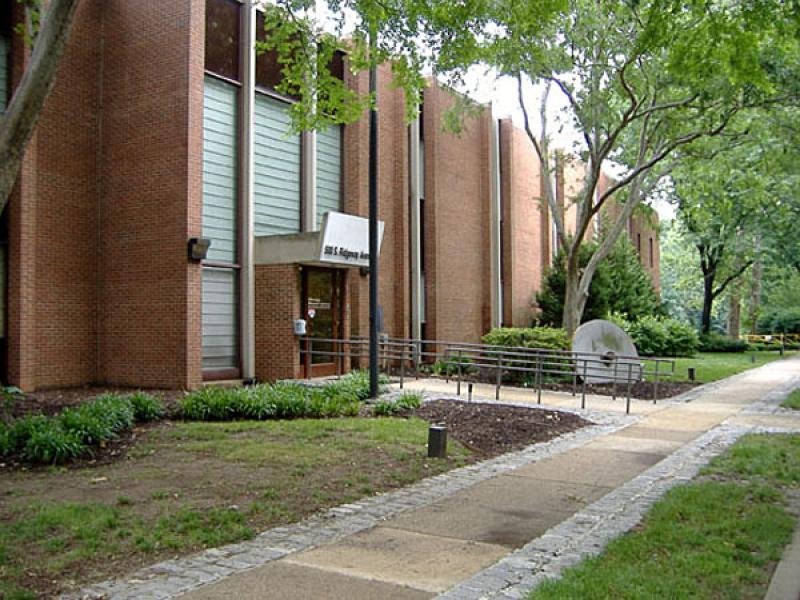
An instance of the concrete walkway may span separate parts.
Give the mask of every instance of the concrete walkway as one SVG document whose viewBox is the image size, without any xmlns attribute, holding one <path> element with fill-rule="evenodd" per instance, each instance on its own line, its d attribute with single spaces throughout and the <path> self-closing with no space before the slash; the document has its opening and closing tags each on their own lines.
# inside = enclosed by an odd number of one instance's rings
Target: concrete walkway
<svg viewBox="0 0 800 600">
<path fill-rule="evenodd" d="M 661 401 L 657 404 L 634 400 L 631 417 L 624 417 L 624 400 L 587 397 L 588 416 L 602 425 L 584 430 L 569 439 L 554 442 L 439 477 L 406 503 L 391 494 L 386 496 L 390 509 L 380 508 L 381 498 L 331 511 L 333 517 L 347 517 L 337 532 L 319 540 L 314 531 L 330 522 L 323 520 L 299 530 L 308 536 L 284 545 L 275 535 L 259 545 L 261 554 L 219 550 L 219 560 L 202 559 L 200 580 L 185 575 L 176 564 L 160 568 L 170 576 L 161 580 L 148 576 L 105 587 L 106 597 L 213 599 L 221 598 L 254 599 L 392 599 L 523 597 L 531 587 L 587 555 L 599 552 L 607 541 L 634 526 L 650 505 L 669 487 L 689 480 L 709 457 L 720 452 L 743 433 L 760 428 L 800 431 L 800 417 L 777 408 L 778 401 L 794 386 L 800 387 L 800 357 L 775 362 L 702 389 L 691 402 Z M 406 388 L 424 390 L 429 398 L 453 395 L 454 383 L 446 391 L 440 381 L 407 382 Z M 576 410 L 581 397 L 549 393 L 542 398 L 545 406 Z M 536 391 L 503 389 L 500 400 L 518 403 L 536 403 Z M 493 395 L 476 385 L 474 400 Z"/>
</svg>

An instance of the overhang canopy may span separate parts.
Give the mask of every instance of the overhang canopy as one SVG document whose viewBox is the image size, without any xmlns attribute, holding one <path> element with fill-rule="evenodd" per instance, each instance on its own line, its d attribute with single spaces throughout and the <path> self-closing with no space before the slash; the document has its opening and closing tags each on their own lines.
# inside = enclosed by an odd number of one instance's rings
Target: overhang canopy
<svg viewBox="0 0 800 600">
<path fill-rule="evenodd" d="M 300 264 L 340 268 L 349 267 L 369 267 L 369 223 L 367 218 L 336 212 L 328 212 L 323 217 L 320 231 L 294 234 L 269 236 L 256 236 L 254 242 L 254 261 L 256 265 L 281 264 Z M 378 234 L 378 250 L 379 256 L 384 229 L 384 222 L 379 221 Z"/>
</svg>

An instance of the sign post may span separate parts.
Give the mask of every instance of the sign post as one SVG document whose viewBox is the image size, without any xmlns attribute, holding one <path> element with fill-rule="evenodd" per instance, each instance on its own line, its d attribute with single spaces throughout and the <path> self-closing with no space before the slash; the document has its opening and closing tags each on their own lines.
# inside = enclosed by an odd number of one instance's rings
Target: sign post
<svg viewBox="0 0 800 600">
<path fill-rule="evenodd" d="M 374 23 L 370 26 L 370 57 L 371 63 L 369 78 L 369 89 L 372 99 L 370 114 L 369 141 L 369 348 L 370 398 L 377 398 L 379 393 L 378 368 L 378 326 L 377 319 L 378 297 L 378 210 L 377 177 L 378 144 L 377 133 L 377 71 L 375 62 L 377 53 L 377 29 Z"/>
</svg>

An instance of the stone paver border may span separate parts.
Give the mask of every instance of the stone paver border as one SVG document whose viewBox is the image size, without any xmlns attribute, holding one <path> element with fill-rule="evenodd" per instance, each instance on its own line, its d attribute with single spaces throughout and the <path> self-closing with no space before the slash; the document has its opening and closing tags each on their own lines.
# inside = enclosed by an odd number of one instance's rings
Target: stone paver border
<svg viewBox="0 0 800 600">
<path fill-rule="evenodd" d="M 564 569 L 576 565 L 586 558 L 598 555 L 611 540 L 629 531 L 640 522 L 652 505 L 674 486 L 688 482 L 715 456 L 720 454 L 746 433 L 798 433 L 800 428 L 768 428 L 720 425 L 687 444 L 648 470 L 562 522 L 495 564 L 437 597 L 442 600 L 522 599 L 546 579 L 557 578 Z"/>
<path fill-rule="evenodd" d="M 263 565 L 294 553 L 334 542 L 377 525 L 382 521 L 406 511 L 425 506 L 478 483 L 517 468 L 579 447 L 598 437 L 612 433 L 639 421 L 641 417 L 611 414 L 597 411 L 573 411 L 542 406 L 547 409 L 573 412 L 591 420 L 594 424 L 546 442 L 534 444 L 523 449 L 425 479 L 405 488 L 336 507 L 308 518 L 294 525 L 279 527 L 258 534 L 253 540 L 212 549 L 183 558 L 164 561 L 137 571 L 125 579 L 104 581 L 87 587 L 77 593 L 61 596 L 63 600 L 76 599 L 86 600 L 109 599 L 166 600 L 242 571 Z M 473 397 L 473 401 L 536 408 L 524 403 L 499 402 L 492 399 Z M 446 399 L 465 401 L 463 397 L 431 393 L 425 395 L 425 400 Z"/>
</svg>

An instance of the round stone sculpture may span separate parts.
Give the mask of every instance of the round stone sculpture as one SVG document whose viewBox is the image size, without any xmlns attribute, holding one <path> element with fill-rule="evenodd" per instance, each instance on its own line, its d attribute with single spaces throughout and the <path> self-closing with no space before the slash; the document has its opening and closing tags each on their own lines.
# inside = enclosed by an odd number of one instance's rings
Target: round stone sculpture
<svg viewBox="0 0 800 600">
<path fill-rule="evenodd" d="M 619 383 L 627 383 L 628 379 L 640 380 L 642 376 L 642 365 L 638 358 L 638 352 L 631 338 L 617 325 L 608 321 L 597 319 L 583 324 L 576 330 L 572 344 L 572 351 L 577 353 L 576 359 L 577 375 L 588 383 L 607 383 L 615 380 Z"/>
</svg>

